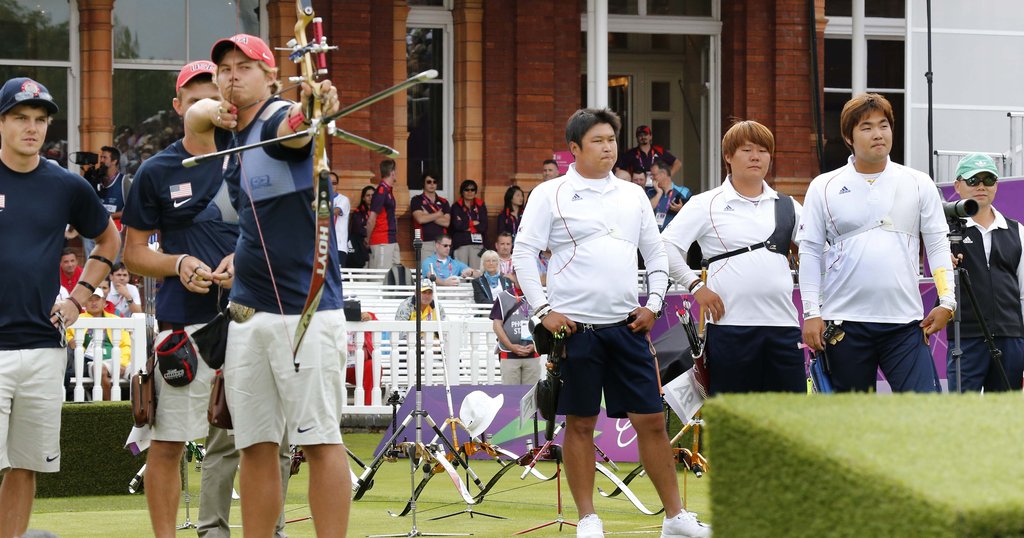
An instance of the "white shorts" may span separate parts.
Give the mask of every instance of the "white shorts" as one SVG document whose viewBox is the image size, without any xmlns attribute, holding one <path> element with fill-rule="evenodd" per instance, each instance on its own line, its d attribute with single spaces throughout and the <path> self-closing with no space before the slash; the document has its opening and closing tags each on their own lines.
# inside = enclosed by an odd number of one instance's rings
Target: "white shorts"
<svg viewBox="0 0 1024 538">
<path fill-rule="evenodd" d="M 165 383 L 159 369 L 159 364 L 156 365 L 155 387 L 157 395 L 157 413 L 152 433 L 153 440 L 173 442 L 186 442 L 206 437 L 209 430 L 207 411 L 214 372 L 200 356 L 195 378 L 187 385 L 180 387 L 171 386 Z M 205 324 L 193 324 L 185 327 L 186 332 L 190 335 Z M 169 335 L 171 331 L 161 331 L 156 338 L 155 343 L 159 343 Z"/>
<path fill-rule="evenodd" d="M 12 350 L 0 351 L 0 469 L 13 468 L 50 473 L 58 472 L 60 468 L 60 437 L 61 413 L 64 396 L 63 378 L 67 363 L 67 354 L 65 348 L 44 348 L 40 349 Z"/>
<path fill-rule="evenodd" d="M 227 401 L 234 426 L 236 447 L 240 449 L 262 442 L 279 443 L 287 430 L 289 444 L 301 445 L 341 444 L 340 422 L 345 394 L 343 368 L 347 358 L 344 310 L 338 309 L 315 312 L 297 356 L 301 368 L 296 372 L 290 347 L 299 316 L 259 312 L 243 323 L 231 321 L 224 369 Z"/>
</svg>

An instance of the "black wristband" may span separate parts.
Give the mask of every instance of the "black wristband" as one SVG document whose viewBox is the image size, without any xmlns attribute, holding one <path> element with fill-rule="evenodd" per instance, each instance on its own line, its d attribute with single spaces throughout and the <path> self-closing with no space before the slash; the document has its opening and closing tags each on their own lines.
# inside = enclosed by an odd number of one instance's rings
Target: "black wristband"
<svg viewBox="0 0 1024 538">
<path fill-rule="evenodd" d="M 82 280 L 77 281 L 77 285 L 81 285 L 81 286 L 85 287 L 92 292 L 96 292 L 96 287 L 86 281 Z"/>
<path fill-rule="evenodd" d="M 112 262 L 108 259 L 102 256 L 96 255 L 90 255 L 88 259 L 94 259 L 106 264 L 112 272 L 114 266 Z"/>
</svg>

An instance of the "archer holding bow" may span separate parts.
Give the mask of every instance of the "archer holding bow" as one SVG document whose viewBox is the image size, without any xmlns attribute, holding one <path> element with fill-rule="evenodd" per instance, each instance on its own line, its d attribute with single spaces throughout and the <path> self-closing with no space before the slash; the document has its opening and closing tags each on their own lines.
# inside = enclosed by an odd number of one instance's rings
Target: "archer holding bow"
<svg viewBox="0 0 1024 538">
<path fill-rule="evenodd" d="M 344 395 L 345 323 L 336 241 L 328 215 L 326 227 L 310 207 L 322 208 L 318 191 L 326 167 L 322 132 L 309 127 L 339 108 L 337 90 L 328 80 L 318 82 L 305 70 L 299 104 L 275 96 L 279 86 L 275 58 L 266 43 L 256 36 L 241 34 L 215 42 L 211 56 L 217 67 L 215 80 L 225 101 L 204 100 L 191 107 L 186 117 L 187 128 L 203 134 L 213 130 L 218 149 L 237 147 L 306 131 L 310 134 L 225 157 L 224 175 L 239 216 L 240 233 L 231 270 L 235 273 L 229 308 L 231 319 L 224 367 L 227 401 L 233 419 L 236 447 L 241 450 L 241 488 L 243 531 L 246 536 L 271 536 L 282 507 L 278 446 L 286 430 L 290 443 L 301 445 L 310 466 L 309 501 L 317 536 L 345 536 L 351 496 L 350 473 L 339 426 Z"/>
</svg>

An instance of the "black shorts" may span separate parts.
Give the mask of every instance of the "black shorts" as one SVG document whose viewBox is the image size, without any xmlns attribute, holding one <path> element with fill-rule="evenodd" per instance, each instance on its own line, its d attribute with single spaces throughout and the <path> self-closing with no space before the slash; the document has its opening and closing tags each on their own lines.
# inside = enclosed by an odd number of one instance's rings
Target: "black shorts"
<svg viewBox="0 0 1024 538">
<path fill-rule="evenodd" d="M 626 418 L 628 413 L 644 414 L 661 413 L 663 409 L 656 362 L 646 335 L 634 333 L 625 325 L 594 330 L 583 330 L 583 323 L 577 323 L 578 332 L 568 338 L 566 345 L 566 357 L 562 364 L 562 378 L 564 382 L 558 405 L 558 414 L 586 417 L 599 415 L 603 391 L 607 416 L 611 418 Z"/>
</svg>

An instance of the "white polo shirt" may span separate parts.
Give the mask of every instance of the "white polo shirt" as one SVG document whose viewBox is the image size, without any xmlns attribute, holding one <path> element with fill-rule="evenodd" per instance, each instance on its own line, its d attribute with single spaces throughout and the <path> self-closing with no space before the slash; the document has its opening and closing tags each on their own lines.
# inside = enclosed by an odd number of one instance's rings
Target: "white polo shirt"
<svg viewBox="0 0 1024 538">
<path fill-rule="evenodd" d="M 660 310 L 667 285 L 667 261 L 649 200 L 641 187 L 611 175 L 599 180 L 585 179 L 577 173 L 573 163 L 566 175 L 540 184 L 532 192 L 523 214 L 515 240 L 513 261 L 521 287 L 529 303 L 538 306 L 546 304 L 575 321 L 585 323 L 611 323 L 620 321 L 638 306 L 637 265 L 637 248 L 643 254 L 650 279 L 651 295 L 647 306 L 656 311 Z M 547 297 L 541 285 L 535 261 L 539 252 L 550 247 L 552 254 L 547 273 Z"/>
<path fill-rule="evenodd" d="M 667 247 L 678 249 L 683 257 L 694 241 L 699 244 L 704 257 L 709 258 L 766 241 L 775 230 L 775 205 L 779 199 L 778 193 L 762 181 L 762 192 L 757 198 L 749 199 L 739 194 L 732 185 L 731 178 L 727 178 L 723 185 L 695 196 L 686 204 L 661 235 Z M 718 325 L 799 327 L 797 310 L 793 302 L 793 280 L 786 256 L 762 248 L 712 263 L 709 268 L 707 286 L 721 297 L 725 307 L 725 315 L 718 321 Z M 673 266 L 673 278 L 684 284 L 692 283 L 698 276 L 692 269 Z M 796 220 L 793 231 L 794 237 L 800 223 L 801 206 L 793 200 Z"/>
<path fill-rule="evenodd" d="M 934 183 L 926 174 L 890 161 L 872 183 L 854 169 L 852 156 L 845 167 L 814 178 L 808 189 L 799 233 L 801 265 L 799 280 L 805 316 L 816 315 L 819 303 L 823 319 L 900 324 L 923 319 L 923 313 L 932 307 L 922 305 L 919 284 L 919 255 L 922 235 L 932 272 L 945 267 L 945 282 L 948 292 L 939 299 L 953 302 L 953 276 L 947 235 L 949 231 L 942 209 L 941 199 Z M 882 222 L 886 224 L 853 235 L 849 233 Z"/>
</svg>

